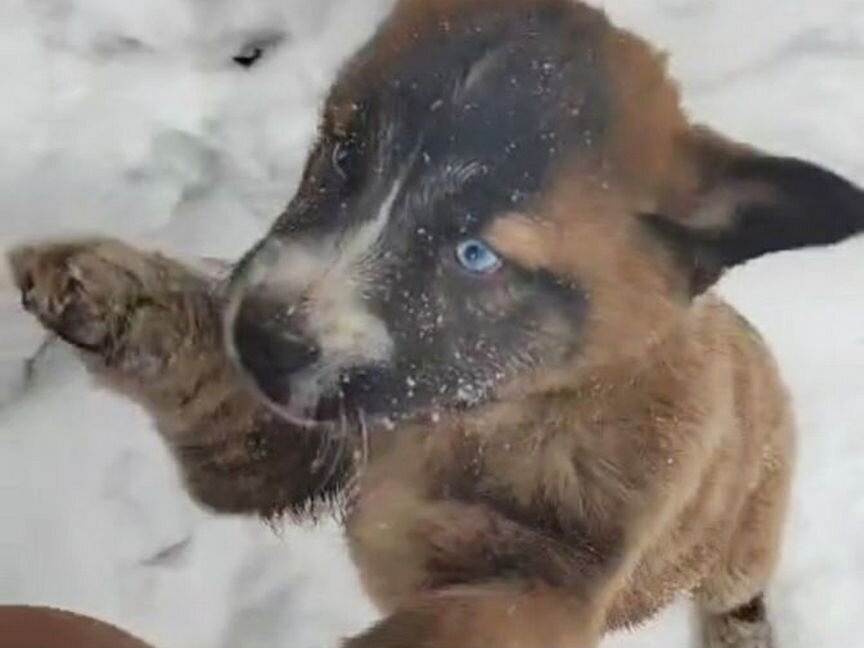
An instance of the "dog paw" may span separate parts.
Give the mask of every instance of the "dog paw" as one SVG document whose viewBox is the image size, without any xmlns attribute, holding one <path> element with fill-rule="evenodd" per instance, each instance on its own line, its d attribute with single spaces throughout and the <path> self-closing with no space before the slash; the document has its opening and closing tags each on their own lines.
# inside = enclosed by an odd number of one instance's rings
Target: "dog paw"
<svg viewBox="0 0 864 648">
<path fill-rule="evenodd" d="M 704 648 L 776 648 L 770 623 L 766 618 L 752 619 L 744 619 L 738 617 L 733 613 L 707 617 L 703 620 Z"/>
<path fill-rule="evenodd" d="M 140 293 L 135 275 L 117 262 L 118 255 L 122 258 L 125 246 L 108 240 L 92 240 L 66 243 L 20 247 L 9 253 L 9 260 L 24 308 L 38 318 L 45 327 L 76 347 L 90 351 L 100 351 L 119 333 L 129 313 L 130 307 Z"/>
<path fill-rule="evenodd" d="M 22 247 L 11 251 L 9 259 L 24 308 L 38 318 L 45 327 L 72 345 L 84 351 L 90 369 L 99 370 L 108 368 L 129 378 L 150 380 L 156 378 L 182 354 L 199 347 L 211 348 L 218 343 L 221 321 L 211 282 L 181 264 L 157 254 L 141 251 L 115 240 L 95 239 Z"/>
</svg>

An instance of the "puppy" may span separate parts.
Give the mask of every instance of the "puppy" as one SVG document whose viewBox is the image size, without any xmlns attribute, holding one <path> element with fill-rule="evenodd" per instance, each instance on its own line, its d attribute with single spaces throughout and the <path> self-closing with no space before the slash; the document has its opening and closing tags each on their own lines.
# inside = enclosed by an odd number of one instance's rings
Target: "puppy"
<svg viewBox="0 0 864 648">
<path fill-rule="evenodd" d="M 772 251 L 833 243 L 864 229 L 864 192 L 809 162 L 769 156 L 689 124 L 659 54 L 633 35 L 613 27 L 601 12 L 570 0 L 402 0 L 371 41 L 346 65 L 329 96 L 299 191 L 270 232 L 222 282 L 169 259 L 105 239 L 18 248 L 10 257 L 26 308 L 73 346 L 104 384 L 144 404 L 182 467 L 191 494 L 218 512 L 303 516 L 336 503 L 366 588 L 384 613 L 383 621 L 344 644 L 348 648 L 589 648 L 608 631 L 638 625 L 682 592 L 696 596 L 707 648 L 767 648 L 773 644 L 762 596 L 777 564 L 794 454 L 794 425 L 785 389 L 758 333 L 709 290 L 727 268 Z"/>
</svg>

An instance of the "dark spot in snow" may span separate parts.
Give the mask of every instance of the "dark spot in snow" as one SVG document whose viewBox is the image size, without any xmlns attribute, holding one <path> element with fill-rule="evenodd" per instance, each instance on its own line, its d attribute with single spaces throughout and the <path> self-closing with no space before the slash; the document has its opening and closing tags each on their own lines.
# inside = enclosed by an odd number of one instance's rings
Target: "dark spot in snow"
<svg viewBox="0 0 864 648">
<path fill-rule="evenodd" d="M 150 556 L 140 561 L 140 565 L 146 567 L 159 567 L 174 568 L 184 560 L 187 555 L 193 540 L 192 536 L 186 536 L 179 540 L 159 549 Z"/>
<path fill-rule="evenodd" d="M 239 65 L 246 68 L 250 68 L 256 64 L 263 56 L 264 52 L 263 48 L 259 46 L 251 46 L 246 48 L 239 54 L 233 58 L 233 61 Z"/>
<path fill-rule="evenodd" d="M 232 57 L 233 62 L 244 68 L 249 69 L 260 63 L 267 55 L 283 43 L 287 37 L 286 33 L 278 32 L 275 33 L 260 35 L 248 40 L 239 53 Z"/>
</svg>

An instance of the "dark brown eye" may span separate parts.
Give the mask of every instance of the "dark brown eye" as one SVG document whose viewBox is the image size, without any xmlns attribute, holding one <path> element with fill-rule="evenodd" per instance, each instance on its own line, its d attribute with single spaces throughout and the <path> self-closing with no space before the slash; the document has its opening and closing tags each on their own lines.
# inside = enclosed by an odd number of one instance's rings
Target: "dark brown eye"
<svg viewBox="0 0 864 648">
<path fill-rule="evenodd" d="M 353 172 L 357 156 L 357 150 L 355 144 L 350 141 L 342 141 L 336 143 L 331 153 L 331 162 L 334 169 L 344 181 L 350 178 Z"/>
</svg>

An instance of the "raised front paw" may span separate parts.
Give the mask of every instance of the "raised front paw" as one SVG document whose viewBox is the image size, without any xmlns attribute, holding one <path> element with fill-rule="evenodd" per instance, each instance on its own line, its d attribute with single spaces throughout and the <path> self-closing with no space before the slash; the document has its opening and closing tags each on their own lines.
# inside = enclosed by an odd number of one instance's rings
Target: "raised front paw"
<svg viewBox="0 0 864 648">
<path fill-rule="evenodd" d="M 203 284 L 178 264 L 158 255 L 142 252 L 117 241 L 97 239 L 22 247 L 15 250 L 9 256 L 16 283 L 21 292 L 23 306 L 38 318 L 43 325 L 71 344 L 94 355 L 111 366 L 138 377 L 152 376 L 169 363 L 196 332 L 200 336 L 204 320 L 209 324 L 204 330 L 213 330 L 207 318 L 211 315 Z"/>
<path fill-rule="evenodd" d="M 128 313 L 130 302 L 136 298 L 136 281 L 134 275 L 124 271 L 112 258 L 125 251 L 121 243 L 105 240 L 84 241 L 21 247 L 11 251 L 9 258 L 16 284 L 21 292 L 22 305 L 47 328 L 77 347 L 91 351 L 100 351 L 119 331 Z"/>
</svg>

